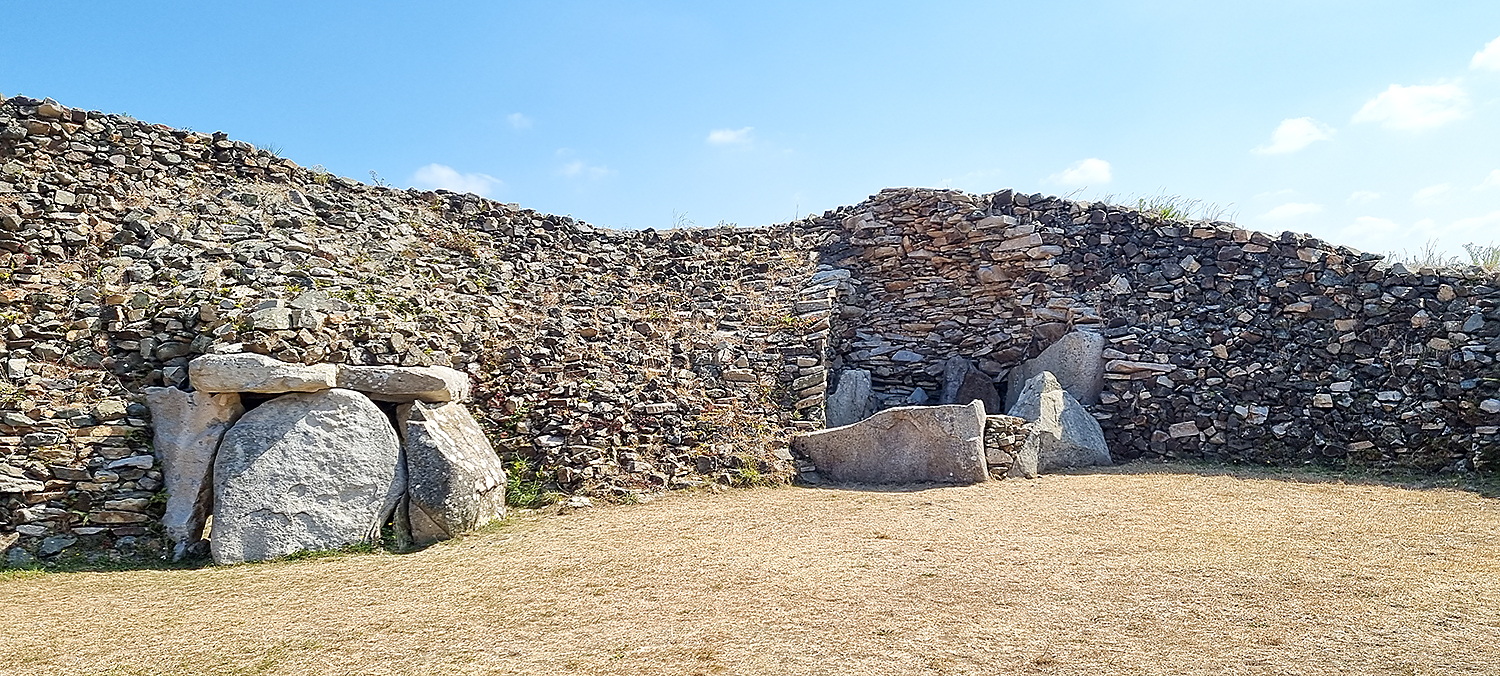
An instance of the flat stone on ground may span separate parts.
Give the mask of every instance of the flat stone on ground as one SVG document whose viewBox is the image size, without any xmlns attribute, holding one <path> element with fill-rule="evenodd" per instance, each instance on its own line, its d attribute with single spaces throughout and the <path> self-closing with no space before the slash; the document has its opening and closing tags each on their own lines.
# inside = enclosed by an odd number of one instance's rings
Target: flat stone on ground
<svg viewBox="0 0 1500 676">
<path fill-rule="evenodd" d="M 812 460 L 820 476 L 835 482 L 870 483 L 918 483 L 933 482 L 966 484 L 984 481 L 988 479 L 983 438 L 984 411 L 980 403 L 967 405 L 898 407 L 878 412 L 865 420 L 850 425 L 797 435 L 792 440 L 793 449 Z"/>
</svg>

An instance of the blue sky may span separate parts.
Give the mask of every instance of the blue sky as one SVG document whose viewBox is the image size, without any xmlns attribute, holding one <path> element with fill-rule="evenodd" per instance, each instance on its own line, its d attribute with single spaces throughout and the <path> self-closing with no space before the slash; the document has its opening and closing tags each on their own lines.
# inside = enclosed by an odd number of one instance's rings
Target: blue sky
<svg viewBox="0 0 1500 676">
<path fill-rule="evenodd" d="M 1125 200 L 1162 191 L 1229 207 L 1246 228 L 1305 232 L 1370 251 L 1414 249 L 1433 237 L 1452 252 L 1465 242 L 1500 242 L 1500 2 L 939 2 L 911 3 L 465 2 L 25 3 L 0 0 L 9 24 L 0 45 L 0 90 L 202 131 L 220 131 L 362 181 L 373 171 L 393 185 L 470 189 L 493 198 L 614 227 L 667 227 L 678 221 L 759 225 L 856 202 L 888 186 L 948 186 L 979 192 L 1003 189 Z"/>
</svg>

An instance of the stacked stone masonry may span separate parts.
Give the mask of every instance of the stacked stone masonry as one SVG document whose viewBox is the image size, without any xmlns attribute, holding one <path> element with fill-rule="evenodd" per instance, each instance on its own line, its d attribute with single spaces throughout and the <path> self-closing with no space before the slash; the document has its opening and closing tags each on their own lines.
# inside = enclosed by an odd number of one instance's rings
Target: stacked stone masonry
<svg viewBox="0 0 1500 676">
<path fill-rule="evenodd" d="M 114 559 L 165 555 L 163 470 L 152 448 L 145 387 L 193 387 L 187 363 L 197 355 L 254 352 L 297 364 L 345 366 L 449 366 L 473 377 L 473 411 L 516 474 L 562 492 L 613 494 L 794 476 L 799 466 L 787 447 L 792 432 L 823 427 L 823 399 L 844 369 L 867 369 L 877 409 L 940 394 L 947 360 L 965 356 L 1004 391 L 1008 372 L 1075 328 L 1103 334 L 1108 369 L 1098 404 L 1090 404 L 1116 460 L 1178 458 L 1279 464 L 1328 463 L 1495 472 L 1500 461 L 1500 280 L 1476 269 L 1413 270 L 1305 236 L 1252 233 L 1225 223 L 1172 223 L 1125 208 L 1020 194 L 895 188 L 815 218 L 769 227 L 618 231 L 468 195 L 371 186 L 298 165 L 220 133 L 203 134 L 17 96 L 0 103 L 0 316 L 4 383 L 0 383 L 0 547 L 11 564 L 63 558 Z"/>
</svg>

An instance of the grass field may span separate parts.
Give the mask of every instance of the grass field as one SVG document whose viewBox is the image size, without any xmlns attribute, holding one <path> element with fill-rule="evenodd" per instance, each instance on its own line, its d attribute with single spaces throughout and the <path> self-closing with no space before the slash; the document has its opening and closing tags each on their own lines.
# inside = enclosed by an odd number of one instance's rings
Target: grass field
<svg viewBox="0 0 1500 676">
<path fill-rule="evenodd" d="M 1500 674 L 1500 502 L 1470 492 L 1304 481 L 1135 467 L 959 488 L 895 491 L 784 488 L 670 495 L 649 503 L 516 518 L 501 527 L 412 554 L 369 554 L 202 569 L 0 575 L 0 672 L 8 674 L 1376 674 Z"/>
</svg>

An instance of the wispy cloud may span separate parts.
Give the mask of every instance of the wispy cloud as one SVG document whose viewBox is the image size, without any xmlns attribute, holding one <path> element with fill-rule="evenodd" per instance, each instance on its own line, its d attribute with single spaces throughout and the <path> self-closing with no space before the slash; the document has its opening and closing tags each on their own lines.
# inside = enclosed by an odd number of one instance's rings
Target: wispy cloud
<svg viewBox="0 0 1500 676">
<path fill-rule="evenodd" d="M 574 160 L 563 165 L 559 172 L 562 176 L 572 179 L 586 179 L 595 180 L 603 178 L 615 173 L 607 167 L 602 165 L 592 165 L 582 160 Z"/>
<path fill-rule="evenodd" d="M 1470 65 L 1471 69 L 1478 69 L 1500 71 L 1500 37 L 1490 42 L 1483 48 L 1473 56 Z"/>
<path fill-rule="evenodd" d="M 520 112 L 516 112 L 507 116 L 507 121 L 513 129 L 520 130 L 530 128 L 534 120 Z"/>
<path fill-rule="evenodd" d="M 1353 117 L 1353 122 L 1378 122 L 1388 129 L 1417 130 L 1437 127 L 1464 118 L 1468 115 L 1468 96 L 1457 84 L 1449 84 L 1403 86 L 1394 84 L 1363 106 Z"/>
<path fill-rule="evenodd" d="M 1381 197 L 1380 193 L 1369 191 L 1355 191 L 1347 198 L 1346 202 L 1351 205 L 1365 204 L 1373 201 Z"/>
<path fill-rule="evenodd" d="M 1479 190 L 1500 189 L 1500 168 L 1490 172 L 1486 178 L 1474 189 Z"/>
<path fill-rule="evenodd" d="M 1066 187 L 1079 187 L 1106 184 L 1112 181 L 1112 168 L 1109 162 L 1096 158 L 1088 158 L 1077 162 L 1064 170 L 1047 177 L 1046 182 Z"/>
<path fill-rule="evenodd" d="M 1429 204 L 1435 201 L 1439 197 L 1451 189 L 1451 185 L 1444 183 L 1425 187 L 1417 191 L 1413 194 L 1412 201 L 1419 204 Z"/>
<path fill-rule="evenodd" d="M 487 197 L 504 187 L 504 183 L 495 177 L 481 173 L 462 173 L 448 166 L 434 163 L 418 168 L 412 177 L 412 184 L 423 189 L 443 189 L 476 194 Z"/>
<path fill-rule="evenodd" d="M 1270 143 L 1253 149 L 1251 153 L 1267 155 L 1292 153 L 1302 149 L 1315 142 L 1330 139 L 1334 132 L 1332 128 L 1310 117 L 1284 119 L 1274 132 Z"/>
<path fill-rule="evenodd" d="M 1319 213 L 1323 211 L 1323 206 L 1319 204 L 1305 203 L 1287 203 L 1274 208 L 1259 217 L 1264 220 L 1277 221 L 1286 220 L 1309 214 Z"/>
<path fill-rule="evenodd" d="M 722 129 L 712 130 L 705 140 L 711 145 L 725 146 L 732 145 L 747 145 L 751 142 L 752 126 L 738 129 Z"/>
</svg>

